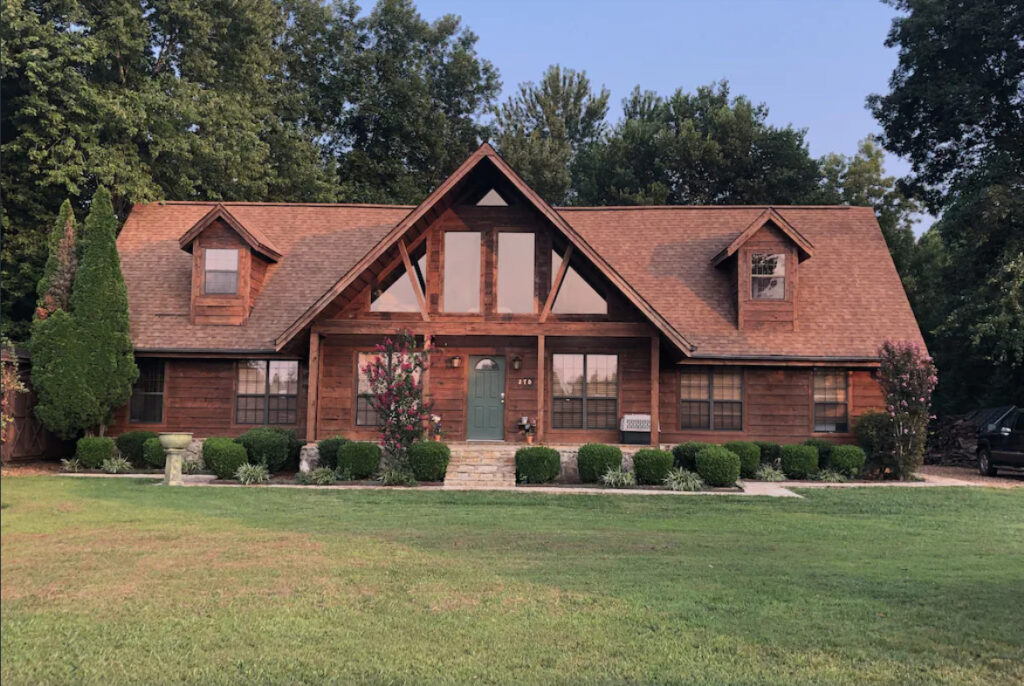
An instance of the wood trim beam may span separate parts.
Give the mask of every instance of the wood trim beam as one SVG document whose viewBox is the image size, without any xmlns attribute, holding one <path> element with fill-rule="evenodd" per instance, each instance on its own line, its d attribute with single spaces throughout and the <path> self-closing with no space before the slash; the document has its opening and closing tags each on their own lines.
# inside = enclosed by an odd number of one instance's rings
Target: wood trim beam
<svg viewBox="0 0 1024 686">
<path fill-rule="evenodd" d="M 537 349 L 538 353 L 537 368 L 537 400 L 536 437 L 537 443 L 543 443 L 543 441 L 546 429 L 545 424 L 546 378 L 545 374 L 546 370 L 545 335 L 538 335 L 537 340 Z"/>
<path fill-rule="evenodd" d="M 306 430 L 306 436 L 307 442 L 315 442 L 317 437 L 317 421 L 319 386 L 321 359 L 320 349 L 321 337 L 319 333 L 311 333 L 309 347 L 307 395 Z"/>
<path fill-rule="evenodd" d="M 393 335 L 397 330 L 405 329 L 416 335 L 469 336 L 535 336 L 648 338 L 658 332 L 654 326 L 645 322 L 568 322 L 562 321 L 545 324 L 527 321 L 490 321 L 484 320 L 472 322 L 435 319 L 429 322 L 386 320 L 330 320 L 313 323 L 312 332 L 327 335 L 357 334 L 378 335 Z"/>
<path fill-rule="evenodd" d="M 573 244 L 569 244 L 552 285 L 539 319 L 541 323 L 545 322 L 550 314 L 555 300 L 564 280 L 574 248 Z"/>
<path fill-rule="evenodd" d="M 656 335 L 650 338 L 650 383 L 651 445 L 655 447 L 660 446 L 660 337 Z"/>
<path fill-rule="evenodd" d="M 404 240 L 399 239 L 398 243 L 399 251 L 406 270 L 407 276 L 411 283 L 420 308 L 422 319 L 425 321 L 430 321 L 426 300 L 420 284 L 415 272 L 407 249 Z"/>
</svg>

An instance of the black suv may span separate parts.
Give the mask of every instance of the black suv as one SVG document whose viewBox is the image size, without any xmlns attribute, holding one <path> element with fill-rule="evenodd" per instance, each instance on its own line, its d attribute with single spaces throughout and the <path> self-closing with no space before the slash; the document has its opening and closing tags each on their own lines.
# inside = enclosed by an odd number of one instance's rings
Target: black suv
<svg viewBox="0 0 1024 686">
<path fill-rule="evenodd" d="M 982 475 L 995 476 L 997 468 L 1024 469 L 1024 409 L 1011 407 L 1006 413 L 981 427 L 978 434 L 977 452 L 979 469 Z"/>
</svg>

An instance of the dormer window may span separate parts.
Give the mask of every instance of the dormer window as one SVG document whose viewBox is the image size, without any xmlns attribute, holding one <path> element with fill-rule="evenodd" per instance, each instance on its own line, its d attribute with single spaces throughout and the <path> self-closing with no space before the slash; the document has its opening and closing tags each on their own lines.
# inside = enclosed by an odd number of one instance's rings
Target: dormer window
<svg viewBox="0 0 1024 686">
<path fill-rule="evenodd" d="M 786 296 L 785 275 L 785 254 L 753 253 L 751 257 L 751 297 L 756 300 L 784 300 Z"/>
<path fill-rule="evenodd" d="M 233 295 L 238 292 L 238 279 L 239 251 L 234 249 L 205 249 L 204 254 L 204 294 Z"/>
</svg>

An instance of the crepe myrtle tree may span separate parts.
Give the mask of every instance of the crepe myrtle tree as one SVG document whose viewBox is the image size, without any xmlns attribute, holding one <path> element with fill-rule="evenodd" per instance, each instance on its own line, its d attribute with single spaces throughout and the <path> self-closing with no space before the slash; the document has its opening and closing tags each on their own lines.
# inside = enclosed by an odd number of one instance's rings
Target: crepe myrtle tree
<svg viewBox="0 0 1024 686">
<path fill-rule="evenodd" d="M 880 384 L 885 395 L 892 436 L 892 464 L 896 477 L 903 480 L 911 477 L 921 464 L 925 448 L 927 424 L 930 418 L 930 405 L 932 393 L 937 383 L 936 368 L 931 357 L 917 343 L 885 341 L 879 349 L 880 365 Z"/>
<path fill-rule="evenodd" d="M 361 369 L 371 389 L 371 404 L 377 413 L 384 459 L 390 468 L 408 472 L 408 450 L 412 443 L 423 438 L 425 428 L 431 417 L 431 406 L 423 397 L 423 375 L 429 365 L 429 343 L 419 349 L 414 338 L 407 330 L 402 330 L 397 336 L 388 338 L 376 346 L 377 355 Z"/>
</svg>

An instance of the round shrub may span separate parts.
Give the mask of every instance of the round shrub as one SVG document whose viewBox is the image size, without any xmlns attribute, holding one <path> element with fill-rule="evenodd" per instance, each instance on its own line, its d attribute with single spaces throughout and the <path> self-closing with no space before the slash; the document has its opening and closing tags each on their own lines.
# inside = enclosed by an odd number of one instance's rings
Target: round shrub
<svg viewBox="0 0 1024 686">
<path fill-rule="evenodd" d="M 232 439 L 223 437 L 214 437 L 204 440 L 202 449 L 203 461 L 208 469 L 221 479 L 232 479 L 241 465 L 247 463 L 247 454 L 244 446 Z"/>
<path fill-rule="evenodd" d="M 351 441 L 340 436 L 328 438 L 318 441 L 318 467 L 328 467 L 332 469 L 337 468 L 337 456 L 340 446 Z"/>
<path fill-rule="evenodd" d="M 694 471 L 696 467 L 696 454 L 709 444 L 701 442 L 687 442 L 674 446 L 672 450 L 675 466 L 690 471 Z"/>
<path fill-rule="evenodd" d="M 851 445 L 838 445 L 833 447 L 830 460 L 830 468 L 851 478 L 857 476 L 863 468 L 866 460 L 866 454 L 860 447 Z"/>
<path fill-rule="evenodd" d="M 859 417 L 854 426 L 854 435 L 859 445 L 865 452 L 869 471 L 880 471 L 888 467 L 896 467 L 892 457 L 893 447 L 893 440 L 892 419 L 887 413 L 877 412 L 868 412 Z"/>
<path fill-rule="evenodd" d="M 817 450 L 814 446 L 806 445 L 786 445 L 781 447 L 781 467 L 788 479 L 805 479 L 811 477 L 817 472 L 819 459 Z"/>
<path fill-rule="evenodd" d="M 157 438 L 157 434 L 151 431 L 140 430 L 138 431 L 131 431 L 120 434 L 115 440 L 116 447 L 123 457 L 136 467 L 140 467 L 149 466 L 145 463 L 144 454 L 144 444 L 148 440 Z"/>
<path fill-rule="evenodd" d="M 579 476 L 583 483 L 597 483 L 605 473 L 612 469 L 616 470 L 621 469 L 622 461 L 622 453 L 618 447 L 610 445 L 594 443 L 589 443 L 580 447 L 577 454 L 577 464 Z"/>
<path fill-rule="evenodd" d="M 277 426 L 263 427 L 284 437 L 287 442 L 287 458 L 281 470 L 290 471 L 297 471 L 299 467 L 300 454 L 303 442 L 299 440 L 296 430 Z"/>
<path fill-rule="evenodd" d="M 760 460 L 762 464 L 775 464 L 780 457 L 781 451 L 781 445 L 777 443 L 765 441 L 754 441 L 753 443 L 759 447 L 761 451 Z"/>
<path fill-rule="evenodd" d="M 829 468 L 832 449 L 834 448 L 834 444 L 828 440 L 817 438 L 811 438 L 806 440 L 803 444 L 807 446 L 812 446 L 816 448 L 818 452 L 818 465 L 819 469 Z"/>
<path fill-rule="evenodd" d="M 381 458 L 381 450 L 379 445 L 368 442 L 350 442 L 340 446 L 337 454 L 338 470 L 339 474 L 346 474 L 349 478 L 358 480 L 370 478 L 379 470 Z"/>
<path fill-rule="evenodd" d="M 651 448 L 638 450 L 633 457 L 633 468 L 638 484 L 662 485 L 673 466 L 673 455 L 668 451 Z"/>
<path fill-rule="evenodd" d="M 515 455 L 516 473 L 516 479 L 518 483 L 537 484 L 553 481 L 560 473 L 561 459 L 558 450 L 541 446 L 530 446 L 518 449 Z"/>
<path fill-rule="evenodd" d="M 450 448 L 443 442 L 427 442 L 421 441 L 412 444 L 408 451 L 409 465 L 415 479 L 419 481 L 443 481 L 450 459 Z"/>
<path fill-rule="evenodd" d="M 741 464 L 740 471 L 742 477 L 747 478 L 753 478 L 761 462 L 761 451 L 759 446 L 752 442 L 736 441 L 724 443 L 724 447 L 738 456 Z"/>
<path fill-rule="evenodd" d="M 261 464 L 267 467 L 269 472 L 274 473 L 282 471 L 289 462 L 291 447 L 287 435 L 270 427 L 259 427 L 248 430 L 234 440 L 244 448 L 248 458 L 248 462 L 252 464 Z"/>
<path fill-rule="evenodd" d="M 110 437 L 83 437 L 77 441 L 75 455 L 83 467 L 93 469 L 99 469 L 104 461 L 114 456 L 115 443 Z"/>
<path fill-rule="evenodd" d="M 143 445 L 143 460 L 146 466 L 154 468 L 164 468 L 166 459 L 166 453 L 158 438 L 154 437 L 146 440 Z"/>
<path fill-rule="evenodd" d="M 740 475 L 740 458 L 734 453 L 722 446 L 710 445 L 701 449 L 696 456 L 696 470 L 699 476 L 708 484 L 712 486 L 725 487 L 734 486 Z"/>
</svg>

